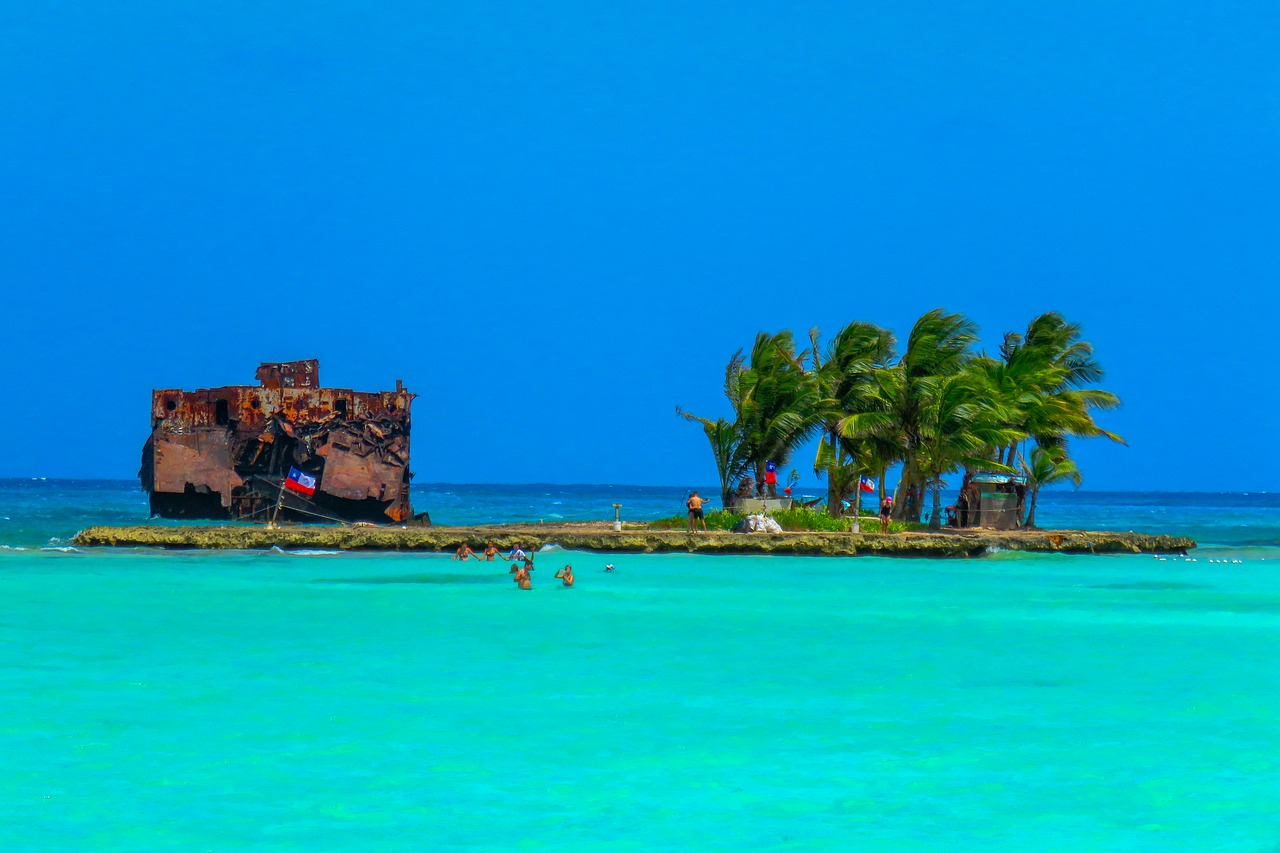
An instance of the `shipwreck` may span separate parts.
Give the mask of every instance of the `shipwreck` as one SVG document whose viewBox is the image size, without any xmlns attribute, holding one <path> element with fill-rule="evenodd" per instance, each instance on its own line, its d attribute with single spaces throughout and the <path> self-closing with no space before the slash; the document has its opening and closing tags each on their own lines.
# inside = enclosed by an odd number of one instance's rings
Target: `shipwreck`
<svg viewBox="0 0 1280 853">
<path fill-rule="evenodd" d="M 169 518 L 273 520 L 277 517 L 319 521 L 402 523 L 414 519 L 410 498 L 410 408 L 414 397 L 397 378 L 395 391 L 364 392 L 320 386 L 318 360 L 263 363 L 256 370 L 257 386 L 239 385 L 189 391 L 174 389 L 152 391 L 152 429 L 143 449 L 140 479 L 149 496 L 151 515 Z M 305 494 L 285 485 L 290 480 L 309 484 Z"/>
</svg>

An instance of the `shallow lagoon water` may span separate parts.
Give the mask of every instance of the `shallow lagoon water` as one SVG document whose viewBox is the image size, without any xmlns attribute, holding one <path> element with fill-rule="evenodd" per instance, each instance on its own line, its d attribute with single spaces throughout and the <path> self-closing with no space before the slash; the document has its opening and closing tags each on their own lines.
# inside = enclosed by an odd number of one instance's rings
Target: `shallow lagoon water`
<svg viewBox="0 0 1280 853">
<path fill-rule="evenodd" d="M 1280 717 L 1273 708 L 1280 693 L 1280 548 L 1250 540 L 1205 547 L 1191 559 L 999 554 L 963 561 L 543 553 L 532 592 L 517 591 L 503 566 L 408 554 L 76 552 L 0 550 L 0 677 L 9 706 L 0 721 L 0 819 L 7 849 L 183 850 L 660 849 L 893 850 L 1274 850 L 1280 842 Z M 576 588 L 565 591 L 549 575 L 570 560 L 579 574 Z M 1266 530 L 1276 511 L 1263 501 L 1251 528 Z"/>
</svg>

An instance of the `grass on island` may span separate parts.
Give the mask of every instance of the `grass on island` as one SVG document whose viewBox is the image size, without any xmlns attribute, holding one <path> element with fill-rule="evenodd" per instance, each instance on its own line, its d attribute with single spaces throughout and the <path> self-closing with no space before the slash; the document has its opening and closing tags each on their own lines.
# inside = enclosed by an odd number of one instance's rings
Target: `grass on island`
<svg viewBox="0 0 1280 853">
<path fill-rule="evenodd" d="M 824 512 L 801 507 L 788 510 L 779 510 L 768 513 L 786 532 L 849 532 L 851 518 L 833 518 Z M 730 531 L 746 515 L 723 510 L 708 512 L 705 517 L 707 530 Z M 647 528 L 651 530 L 686 530 L 688 523 L 687 514 L 669 517 L 648 523 Z M 890 521 L 889 533 L 898 533 L 916 530 L 928 530 L 928 525 Z M 862 515 L 863 532 L 880 532 L 880 521 L 876 514 L 864 511 Z"/>
</svg>

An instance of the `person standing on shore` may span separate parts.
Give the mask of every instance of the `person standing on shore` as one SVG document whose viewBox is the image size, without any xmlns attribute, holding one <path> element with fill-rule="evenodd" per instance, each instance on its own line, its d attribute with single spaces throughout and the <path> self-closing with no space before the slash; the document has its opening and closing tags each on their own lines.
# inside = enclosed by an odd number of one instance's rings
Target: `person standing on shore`
<svg viewBox="0 0 1280 853">
<path fill-rule="evenodd" d="M 702 532 L 707 532 L 703 508 L 704 500 L 695 489 L 692 493 L 687 502 L 688 514 L 688 532 L 696 532 L 696 523 L 701 522 Z"/>
<path fill-rule="evenodd" d="M 891 497 L 886 496 L 882 502 L 880 507 L 879 514 L 883 534 L 888 534 L 889 523 L 893 505 Z"/>
</svg>

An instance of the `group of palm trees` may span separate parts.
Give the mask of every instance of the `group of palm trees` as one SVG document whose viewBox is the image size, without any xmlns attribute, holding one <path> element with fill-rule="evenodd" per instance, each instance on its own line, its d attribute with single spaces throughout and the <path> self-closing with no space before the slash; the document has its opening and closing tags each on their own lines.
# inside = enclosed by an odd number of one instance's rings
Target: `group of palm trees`
<svg viewBox="0 0 1280 853">
<path fill-rule="evenodd" d="M 748 356 L 739 350 L 727 364 L 724 387 L 734 417 L 712 420 L 677 409 L 679 415 L 702 425 L 714 454 L 724 505 L 729 507 L 733 485 L 748 475 L 763 483 L 767 461 L 782 466 L 808 439 L 820 438 L 813 469 L 828 480 L 827 512 L 841 517 L 846 496 L 861 496 L 860 477 L 878 480 L 881 500 L 886 494 L 885 475 L 890 467 L 902 464 L 893 513 L 899 520 L 921 521 L 926 491 L 932 495 L 931 525 L 940 526 L 943 477 L 964 470 L 965 480 L 978 471 L 1023 475 L 1030 500 L 1023 526 L 1034 527 L 1036 498 L 1042 485 L 1063 480 L 1080 484 L 1081 474 L 1067 454 L 1068 438 L 1102 436 L 1121 443 L 1123 439 L 1095 424 L 1093 411 L 1119 406 L 1117 395 L 1094 387 L 1104 376 L 1091 344 L 1081 339 L 1081 328 L 1054 311 L 1034 318 L 1023 333 L 1007 332 L 995 356 L 978 351 L 978 327 L 966 317 L 935 308 L 917 320 L 900 355 L 891 331 L 863 321 L 850 322 L 822 347 L 817 328 L 809 332 L 809 347 L 799 351 L 792 332 L 759 333 Z"/>
</svg>

